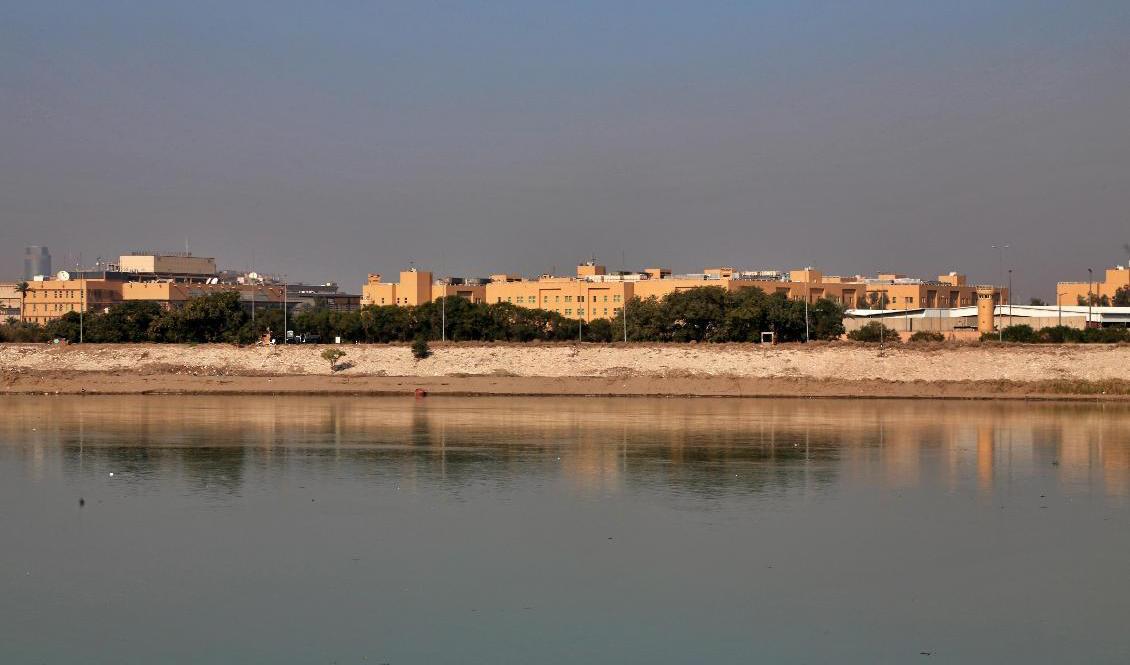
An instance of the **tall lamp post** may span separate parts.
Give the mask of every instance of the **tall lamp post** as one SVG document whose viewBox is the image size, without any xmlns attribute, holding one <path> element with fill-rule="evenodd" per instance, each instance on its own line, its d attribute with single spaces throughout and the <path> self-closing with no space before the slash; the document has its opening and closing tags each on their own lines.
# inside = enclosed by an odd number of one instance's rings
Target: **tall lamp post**
<svg viewBox="0 0 1130 665">
<path fill-rule="evenodd" d="M 998 245 L 992 245 L 991 247 L 998 250 L 998 284 L 1003 285 L 1004 277 L 1003 260 L 1004 250 L 1008 249 L 1011 246 L 1008 244 L 1002 244 Z M 1003 326 L 1001 326 L 998 319 L 998 340 L 1003 342 Z M 994 305 L 994 311 L 996 306 Z"/>
<path fill-rule="evenodd" d="M 805 290 L 804 294 L 805 312 L 805 339 L 806 343 L 810 341 L 809 318 L 809 298 L 810 294 L 809 289 L 809 281 L 810 277 L 806 274 L 805 281 Z"/>
<path fill-rule="evenodd" d="M 1061 293 L 1057 292 L 1057 299 L 1058 321 L 1058 326 L 1062 328 L 1062 297 L 1069 294 L 1065 293 Z"/>
<path fill-rule="evenodd" d="M 1094 300 L 1092 291 L 1093 277 L 1093 269 L 1088 267 L 1088 305 L 1087 318 L 1085 324 L 1085 328 L 1090 328 L 1092 315 L 1092 305 Z"/>
<path fill-rule="evenodd" d="M 1010 268 L 1008 271 L 1008 307 L 1009 325 L 1012 326 L 1013 324 L 1013 317 L 1011 297 L 1012 297 L 1012 276 L 1013 270 Z"/>
<path fill-rule="evenodd" d="M 284 319 L 283 332 L 283 344 L 285 345 L 288 341 L 287 309 L 288 302 L 288 293 L 287 276 L 285 273 L 283 276 L 284 285 L 283 294 L 283 315 Z"/>
</svg>

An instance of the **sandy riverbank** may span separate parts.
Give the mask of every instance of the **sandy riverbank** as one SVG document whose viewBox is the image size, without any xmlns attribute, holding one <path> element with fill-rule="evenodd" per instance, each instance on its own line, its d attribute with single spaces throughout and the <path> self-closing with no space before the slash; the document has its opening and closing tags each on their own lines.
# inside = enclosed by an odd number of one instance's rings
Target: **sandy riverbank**
<svg viewBox="0 0 1130 665">
<path fill-rule="evenodd" d="M 1130 387 L 1123 379 L 1130 371 L 1130 346 L 1087 345 L 1041 346 L 939 346 L 887 348 L 847 344 L 769 346 L 749 345 L 599 345 L 433 344 L 434 356 L 417 362 L 405 345 L 344 345 L 343 369 L 332 374 L 319 346 L 237 347 L 226 345 L 101 345 L 65 346 L 0 344 L 0 380 L 5 393 L 361 393 L 407 393 L 418 387 L 437 394 L 632 395 L 1022 398 L 1077 396 L 1125 399 Z"/>
</svg>

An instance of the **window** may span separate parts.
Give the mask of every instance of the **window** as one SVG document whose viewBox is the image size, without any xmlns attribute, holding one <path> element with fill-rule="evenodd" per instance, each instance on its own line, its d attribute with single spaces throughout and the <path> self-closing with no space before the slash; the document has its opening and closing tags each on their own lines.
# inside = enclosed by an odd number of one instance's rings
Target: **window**
<svg viewBox="0 0 1130 665">
<path fill-rule="evenodd" d="M 572 302 L 572 296 L 565 296 L 565 302 L 569 303 Z"/>
<path fill-rule="evenodd" d="M 620 302 L 621 300 L 621 296 L 619 295 L 614 295 L 613 298 L 613 302 Z"/>
<path fill-rule="evenodd" d="M 572 313 L 572 312 L 571 308 L 566 308 L 564 313 L 566 314 L 564 315 L 571 315 Z"/>
<path fill-rule="evenodd" d="M 581 295 L 582 296 L 578 296 L 578 302 L 584 302 L 585 300 L 585 296 Z"/>
<path fill-rule="evenodd" d="M 608 295 L 604 295 L 603 297 L 603 301 L 606 302 L 609 300 Z"/>
</svg>

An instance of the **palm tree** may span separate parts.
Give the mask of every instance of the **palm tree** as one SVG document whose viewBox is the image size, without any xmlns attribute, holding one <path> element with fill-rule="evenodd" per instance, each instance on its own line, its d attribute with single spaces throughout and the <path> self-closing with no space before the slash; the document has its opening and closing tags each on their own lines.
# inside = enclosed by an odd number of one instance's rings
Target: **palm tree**
<svg viewBox="0 0 1130 665">
<path fill-rule="evenodd" d="M 26 299 L 26 295 L 30 288 L 28 281 L 21 281 L 16 287 L 16 291 L 20 293 L 21 297 L 20 316 L 22 322 L 24 315 L 24 302 Z"/>
</svg>

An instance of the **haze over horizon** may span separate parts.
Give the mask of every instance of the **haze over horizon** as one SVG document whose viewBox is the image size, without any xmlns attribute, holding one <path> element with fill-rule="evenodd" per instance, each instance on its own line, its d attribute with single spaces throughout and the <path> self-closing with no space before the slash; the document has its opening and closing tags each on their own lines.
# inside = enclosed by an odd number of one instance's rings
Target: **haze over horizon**
<svg viewBox="0 0 1130 665">
<path fill-rule="evenodd" d="M 483 5 L 255 2 L 141 3 L 111 2 L 9 2 L 0 12 L 0 279 L 20 276 L 24 245 L 47 244 L 61 269 L 68 254 L 110 257 L 135 249 L 190 249 L 233 269 L 253 267 L 307 281 L 335 281 L 355 293 L 369 271 L 392 275 L 410 262 L 444 274 L 564 271 L 593 254 L 612 269 L 663 265 L 685 273 L 710 265 L 786 269 L 812 264 L 830 274 L 893 271 L 929 278 L 956 269 L 978 282 L 996 282 L 1001 271 L 995 244 L 1008 243 L 1017 296 L 1054 298 L 1054 283 L 1128 261 L 1123 245 L 1130 237 L 1130 2 L 920 2 L 574 3 L 564 6 L 502 1 Z"/>
</svg>

